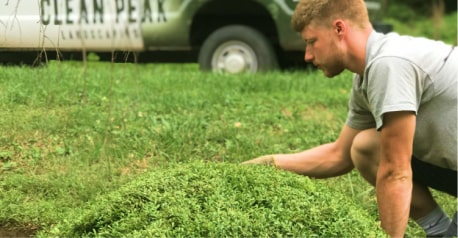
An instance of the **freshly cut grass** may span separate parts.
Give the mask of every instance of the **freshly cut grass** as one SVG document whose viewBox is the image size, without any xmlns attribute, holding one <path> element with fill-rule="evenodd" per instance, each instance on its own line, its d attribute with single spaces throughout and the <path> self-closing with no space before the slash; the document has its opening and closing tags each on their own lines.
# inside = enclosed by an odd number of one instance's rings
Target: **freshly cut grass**
<svg viewBox="0 0 458 238">
<path fill-rule="evenodd" d="M 384 237 L 375 218 L 341 193 L 314 180 L 264 166 L 243 166 L 238 164 L 195 161 L 186 163 L 174 163 L 165 168 L 148 171 L 115 191 L 99 196 L 76 217 L 71 217 L 61 222 L 51 229 L 51 234 L 42 233 L 38 236 L 79 237 L 274 237 L 281 236 L 304 237 Z"/>
</svg>

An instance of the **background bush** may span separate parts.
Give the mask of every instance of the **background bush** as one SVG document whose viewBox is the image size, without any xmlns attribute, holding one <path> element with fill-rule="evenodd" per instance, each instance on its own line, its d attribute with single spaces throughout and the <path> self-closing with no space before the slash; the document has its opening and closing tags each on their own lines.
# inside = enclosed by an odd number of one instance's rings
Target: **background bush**
<svg viewBox="0 0 458 238">
<path fill-rule="evenodd" d="M 457 1 L 444 0 L 444 7 L 443 12 L 437 9 L 435 11 L 431 2 L 439 0 L 427 1 L 427 2 L 420 0 L 409 0 L 407 1 L 389 1 L 386 11 L 384 22 L 392 24 L 395 29 L 392 30 L 401 34 L 416 36 L 420 36 L 443 41 L 450 44 L 457 45 L 457 10 L 456 5 Z"/>
</svg>

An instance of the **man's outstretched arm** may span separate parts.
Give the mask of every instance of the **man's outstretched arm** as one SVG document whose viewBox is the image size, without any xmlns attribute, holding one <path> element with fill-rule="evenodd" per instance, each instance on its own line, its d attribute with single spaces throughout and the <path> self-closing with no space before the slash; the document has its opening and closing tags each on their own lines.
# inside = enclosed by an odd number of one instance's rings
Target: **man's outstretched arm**
<svg viewBox="0 0 458 238">
<path fill-rule="evenodd" d="M 242 164 L 266 164 L 275 165 L 277 168 L 303 175 L 318 178 L 324 178 L 342 175 L 352 170 L 353 166 L 350 155 L 350 151 L 353 139 L 360 132 L 345 125 L 336 141 L 331 143 L 321 145 L 298 153 L 286 154 L 265 155 L 252 160 L 246 161 Z"/>
</svg>

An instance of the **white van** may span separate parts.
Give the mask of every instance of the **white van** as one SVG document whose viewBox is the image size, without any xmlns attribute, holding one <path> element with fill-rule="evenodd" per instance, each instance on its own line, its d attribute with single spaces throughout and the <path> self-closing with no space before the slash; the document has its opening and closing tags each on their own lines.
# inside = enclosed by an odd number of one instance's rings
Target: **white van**
<svg viewBox="0 0 458 238">
<path fill-rule="evenodd" d="M 113 60 L 113 53 L 125 52 L 120 57 L 132 56 L 131 60 L 146 61 L 198 62 L 203 70 L 221 71 L 230 73 L 251 72 L 270 70 L 289 63 L 293 60 L 303 61 L 304 44 L 298 33 L 294 32 L 290 24 L 290 19 L 298 0 L 0 0 L 0 60 L 8 62 L 17 61 L 26 61 L 28 53 L 33 54 L 28 58 L 35 60 L 66 59 L 72 56 L 79 56 L 91 52 L 98 54 L 103 59 Z M 373 22 L 380 26 L 377 16 L 382 3 L 375 1 L 366 1 Z"/>
</svg>

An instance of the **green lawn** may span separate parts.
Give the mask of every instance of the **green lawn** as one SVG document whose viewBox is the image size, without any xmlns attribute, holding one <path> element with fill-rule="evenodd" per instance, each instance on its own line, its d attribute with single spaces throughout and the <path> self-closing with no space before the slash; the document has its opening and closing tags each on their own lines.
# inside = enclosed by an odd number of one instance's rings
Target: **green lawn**
<svg viewBox="0 0 458 238">
<path fill-rule="evenodd" d="M 36 68 L 22 67 L 0 67 L 0 108 L 3 112 L 0 122 L 1 137 L 0 162 L 0 232 L 33 232 L 39 230 L 45 237 L 50 232 L 60 234 L 51 228 L 77 215 L 100 196 L 110 193 L 134 181 L 141 174 L 170 169 L 180 164 L 192 164 L 197 161 L 232 165 L 263 154 L 298 151 L 336 139 L 345 118 L 351 80 L 351 74 L 347 72 L 334 79 L 326 79 L 320 72 L 306 71 L 276 72 L 265 74 L 235 76 L 200 73 L 195 64 L 118 64 L 95 62 L 88 62 L 86 66 L 78 62 L 52 62 L 45 67 Z M 377 219 L 374 190 L 363 181 L 355 171 L 348 175 L 323 181 L 311 180 L 316 186 L 329 188 L 329 193 L 349 199 L 350 204 L 367 212 L 369 222 Z M 455 199 L 445 196 L 440 201 L 449 213 L 453 213 L 456 206 Z M 408 231 L 411 236 L 423 233 L 412 223 Z M 258 173 L 259 180 L 266 176 L 263 171 Z"/>
</svg>

